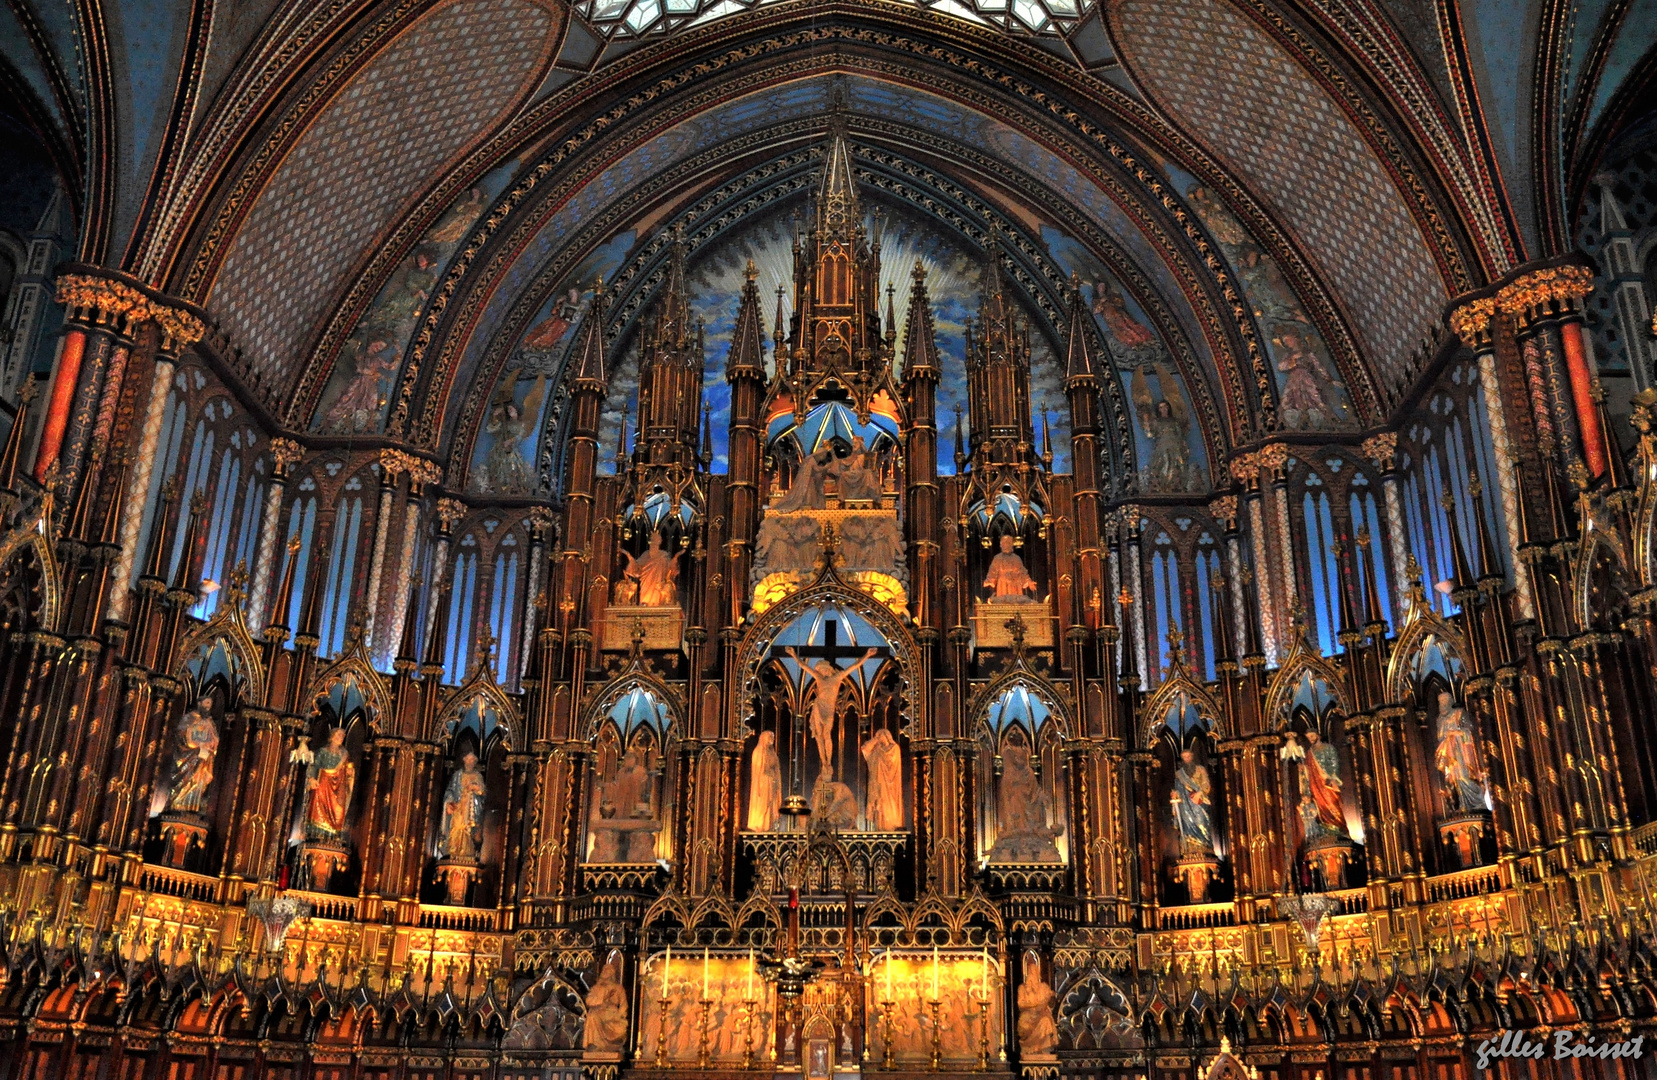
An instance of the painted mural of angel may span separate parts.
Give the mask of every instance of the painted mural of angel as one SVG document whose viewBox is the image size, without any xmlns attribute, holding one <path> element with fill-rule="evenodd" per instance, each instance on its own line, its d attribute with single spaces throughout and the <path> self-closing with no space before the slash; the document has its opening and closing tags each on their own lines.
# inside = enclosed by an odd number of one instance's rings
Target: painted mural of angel
<svg viewBox="0 0 1657 1080">
<path fill-rule="evenodd" d="M 1134 369 L 1131 381 L 1131 394 L 1141 430 L 1151 444 L 1151 451 L 1142 472 L 1144 486 L 1150 491 L 1183 492 L 1190 488 L 1190 454 L 1188 444 L 1190 418 L 1185 400 L 1178 391 L 1168 392 L 1175 384 L 1173 377 L 1163 365 L 1154 363 Z M 1147 370 L 1156 377 L 1160 396 L 1153 395 L 1147 377 Z"/>
<path fill-rule="evenodd" d="M 534 488 L 533 470 L 523 453 L 523 444 L 534 434 L 533 427 L 538 419 L 547 388 L 547 378 L 543 375 L 536 379 L 521 405 L 516 402 L 513 390 L 517 380 L 503 382 L 503 390 L 491 404 L 484 431 L 495 436 L 495 440 L 473 478 L 473 487 L 478 494 L 513 495 L 529 494 Z"/>
</svg>

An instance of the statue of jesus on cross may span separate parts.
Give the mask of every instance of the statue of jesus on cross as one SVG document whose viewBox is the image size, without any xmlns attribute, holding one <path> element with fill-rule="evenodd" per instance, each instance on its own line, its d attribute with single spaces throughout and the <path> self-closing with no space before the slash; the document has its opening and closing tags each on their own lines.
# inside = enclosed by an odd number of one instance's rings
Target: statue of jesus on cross
<svg viewBox="0 0 1657 1080">
<path fill-rule="evenodd" d="M 802 674 L 811 676 L 817 682 L 817 693 L 811 708 L 809 720 L 811 732 L 816 742 L 820 759 L 824 764 L 828 780 L 835 780 L 840 748 L 840 732 L 836 720 L 838 701 L 844 681 L 865 662 L 875 657 L 879 650 L 869 647 L 850 667 L 842 669 L 825 656 L 809 663 L 790 646 L 785 651 L 802 668 Z"/>
</svg>

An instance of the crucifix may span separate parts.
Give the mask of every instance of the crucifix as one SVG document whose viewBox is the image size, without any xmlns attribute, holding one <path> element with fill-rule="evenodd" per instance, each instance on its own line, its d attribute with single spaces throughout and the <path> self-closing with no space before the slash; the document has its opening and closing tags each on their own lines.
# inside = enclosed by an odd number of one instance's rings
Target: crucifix
<svg viewBox="0 0 1657 1080">
<path fill-rule="evenodd" d="M 809 714 L 810 729 L 829 779 L 835 779 L 841 744 L 841 734 L 836 720 L 838 700 L 844 683 L 862 664 L 871 659 L 889 657 L 892 651 L 885 644 L 860 650 L 856 645 L 839 643 L 839 622 L 829 619 L 824 626 L 824 642 L 820 645 L 808 645 L 797 649 L 792 646 L 785 647 L 785 652 L 801 666 L 803 676 L 810 676 L 817 684 L 817 694 Z M 843 657 L 853 661 L 850 666 L 841 669 L 836 661 Z"/>
</svg>

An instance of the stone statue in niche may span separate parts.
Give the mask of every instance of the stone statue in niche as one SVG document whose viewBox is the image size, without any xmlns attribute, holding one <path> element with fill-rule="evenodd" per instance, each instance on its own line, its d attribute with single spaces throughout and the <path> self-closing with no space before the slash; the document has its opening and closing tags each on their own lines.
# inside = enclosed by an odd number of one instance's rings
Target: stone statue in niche
<svg viewBox="0 0 1657 1080">
<path fill-rule="evenodd" d="M 776 748 L 776 733 L 773 729 L 760 732 L 751 759 L 751 771 L 747 817 L 747 830 L 757 832 L 769 832 L 775 827 L 782 797 L 780 762 Z"/>
<path fill-rule="evenodd" d="M 344 837 L 355 778 L 355 769 L 345 745 L 345 728 L 335 727 L 330 732 L 326 746 L 315 752 L 307 766 L 305 785 L 308 799 L 305 814 L 305 828 L 308 839 L 339 841 Z"/>
<path fill-rule="evenodd" d="M 771 508 L 773 512 L 788 513 L 804 510 L 820 510 L 826 507 L 826 480 L 835 470 L 835 456 L 832 448 L 824 447 L 814 453 L 802 456 L 792 484 L 786 493 Z"/>
<path fill-rule="evenodd" d="M 586 1022 L 583 1037 L 583 1048 L 591 1055 L 619 1055 L 627 1037 L 629 1012 L 628 995 L 622 981 L 620 952 L 613 952 L 606 962 L 597 980 L 586 995 Z"/>
<path fill-rule="evenodd" d="M 902 830 L 904 822 L 901 750 L 890 731 L 883 727 L 876 730 L 860 750 L 868 769 L 866 815 L 870 829 L 883 832 Z"/>
<path fill-rule="evenodd" d="M 1180 837 L 1182 853 L 1208 855 L 1214 852 L 1210 814 L 1212 784 L 1207 768 L 1196 762 L 1192 749 L 1183 749 L 1180 755 L 1181 764 L 1175 774 L 1173 790 L 1170 800 L 1175 824 Z"/>
<path fill-rule="evenodd" d="M 995 862 L 1058 862 L 1062 859 L 1053 839 L 1063 831 L 1048 824 L 1049 799 L 1021 746 L 1014 744 L 1012 753 L 1005 756 L 997 803 L 997 838 L 988 857 Z"/>
<path fill-rule="evenodd" d="M 640 750 L 630 749 L 624 753 L 611 780 L 598 785 L 594 795 L 590 826 L 593 837 L 591 861 L 597 863 L 618 862 L 639 863 L 655 859 L 655 837 L 660 828 L 657 819 L 652 776 Z"/>
<path fill-rule="evenodd" d="M 485 781 L 475 753 L 469 751 L 463 756 L 460 768 L 452 774 L 444 796 L 440 852 L 446 858 L 459 861 L 476 861 L 479 856 L 485 795 Z"/>
<path fill-rule="evenodd" d="M 895 517 L 883 514 L 868 513 L 848 518 L 839 525 L 840 551 L 844 568 L 877 570 L 890 573 L 896 570 L 902 557 L 904 547 Z"/>
<path fill-rule="evenodd" d="M 1057 995 L 1042 976 L 1040 957 L 1033 953 L 1026 953 L 1023 964 L 1023 977 L 1017 993 L 1018 1016 L 1017 1025 L 1019 1046 L 1024 1059 L 1053 1059 L 1058 1038 L 1054 1010 Z"/>
<path fill-rule="evenodd" d="M 1038 585 L 1029 574 L 1021 557 L 1014 552 L 1014 537 L 1004 534 L 999 541 L 1000 552 L 992 559 L 983 587 L 990 589 L 992 593 L 990 601 L 994 603 L 1028 603 L 1034 600 Z"/>
<path fill-rule="evenodd" d="M 843 504 L 849 501 L 878 503 L 881 497 L 881 486 L 878 472 L 874 465 L 875 455 L 867 451 L 863 437 L 857 434 L 853 439 L 851 453 L 844 458 L 832 459 L 830 464 L 838 483 L 839 498 Z"/>
<path fill-rule="evenodd" d="M 172 769 L 168 787 L 166 809 L 171 812 L 200 813 L 205 805 L 207 793 L 214 776 L 214 766 L 219 744 L 219 734 L 212 716 L 212 698 L 203 696 L 181 718 L 174 735 L 172 753 Z"/>
<path fill-rule="evenodd" d="M 636 557 L 623 551 L 629 563 L 623 573 L 623 582 L 617 585 L 617 603 L 623 602 L 624 586 L 628 597 L 642 607 L 666 607 L 677 603 L 677 580 L 679 568 L 677 557 L 664 550 L 662 533 L 652 530 L 648 549 L 643 555 Z"/>
<path fill-rule="evenodd" d="M 1456 704 L 1449 691 L 1441 691 L 1438 696 L 1437 741 L 1435 763 L 1444 778 L 1449 806 L 1453 812 L 1467 812 L 1485 809 L 1486 795 L 1481 777 L 1482 765 L 1473 729 L 1464 709 Z"/>
</svg>

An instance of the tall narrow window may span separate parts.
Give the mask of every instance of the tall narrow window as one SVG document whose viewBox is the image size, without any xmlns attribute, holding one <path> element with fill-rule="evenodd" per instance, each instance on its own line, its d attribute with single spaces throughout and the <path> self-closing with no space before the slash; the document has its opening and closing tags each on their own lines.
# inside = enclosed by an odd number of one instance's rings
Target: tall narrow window
<svg viewBox="0 0 1657 1080">
<path fill-rule="evenodd" d="M 447 619 L 444 666 L 446 680 L 457 685 L 465 678 L 469 668 L 472 643 L 472 631 L 476 601 L 479 554 L 478 543 L 474 535 L 468 534 L 457 547 L 453 570 L 453 590 Z"/>
<path fill-rule="evenodd" d="M 513 661 L 516 651 L 517 623 L 516 614 L 520 559 L 519 545 L 515 533 L 508 533 L 503 538 L 495 556 L 490 621 L 491 633 L 496 643 L 496 676 L 499 683 L 506 686 L 515 685 L 517 665 Z"/>
<path fill-rule="evenodd" d="M 1319 477 L 1308 474 L 1303 502 L 1307 558 L 1313 605 L 1316 639 L 1320 651 L 1327 656 L 1336 653 L 1338 642 L 1340 590 L 1341 582 L 1339 565 L 1334 548 L 1338 538 L 1334 528 L 1328 492 Z"/>
<path fill-rule="evenodd" d="M 255 461 L 248 477 L 235 549 L 234 564 L 240 566 L 250 566 L 255 556 L 267 489 L 265 478 L 267 467 L 264 457 Z"/>
<path fill-rule="evenodd" d="M 161 503 L 161 492 L 165 483 L 176 474 L 183 443 L 187 419 L 187 410 L 182 390 L 175 388 L 169 396 L 163 413 L 160 436 L 143 514 L 135 561 L 135 565 L 142 570 L 148 558 L 148 545 L 152 540 L 155 514 Z"/>
<path fill-rule="evenodd" d="M 1453 576 L 1452 546 L 1449 517 L 1443 505 L 1445 490 L 1443 483 L 1442 461 L 1436 447 L 1427 447 L 1422 461 L 1424 508 L 1432 550 L 1432 562 L 1422 564 L 1429 570 L 1430 583 L 1435 589 L 1435 604 L 1446 617 L 1460 610 L 1452 601 L 1447 586 Z"/>
<path fill-rule="evenodd" d="M 356 560 L 363 520 L 363 484 L 360 476 L 354 476 L 346 481 L 337 504 L 320 628 L 320 655 L 333 657 L 343 650 L 351 612 L 351 604 L 356 585 Z"/>
<path fill-rule="evenodd" d="M 281 572 L 285 575 L 289 561 L 295 565 L 295 584 L 283 622 L 291 632 L 298 629 L 315 531 L 317 512 L 317 485 L 314 477 L 307 476 L 297 485 L 295 498 L 290 508 L 286 536 L 287 546 L 291 546 L 293 540 L 298 539 L 300 544 L 297 552 L 287 553 Z"/>
<path fill-rule="evenodd" d="M 191 612 L 199 618 L 209 618 L 218 607 L 224 581 L 231 534 L 236 519 L 234 509 L 240 482 L 242 437 L 240 432 L 232 432 L 230 445 L 222 455 L 213 492 L 212 510 L 207 525 L 207 541 L 201 576 L 205 592 Z"/>
<path fill-rule="evenodd" d="M 1393 614 L 1387 568 L 1386 545 L 1376 497 L 1366 477 L 1361 474 L 1354 479 L 1350 497 L 1350 512 L 1355 534 L 1366 529 L 1371 540 L 1364 574 L 1375 572 L 1375 585 L 1382 614 L 1391 627 Z"/>
<path fill-rule="evenodd" d="M 1473 459 L 1482 488 L 1482 495 L 1495 549 L 1500 555 L 1504 575 L 1511 574 L 1511 555 L 1506 540 L 1505 512 L 1500 493 L 1500 473 L 1488 421 L 1489 409 L 1482 386 L 1475 381 L 1472 400 L 1476 418 L 1469 426 L 1473 442 Z"/>
<path fill-rule="evenodd" d="M 1219 553 L 1210 535 L 1205 532 L 1199 540 L 1199 547 L 1196 562 L 1197 594 L 1200 611 L 1200 626 L 1194 628 L 1201 643 L 1202 654 L 1201 673 L 1206 680 L 1217 678 L 1216 659 L 1219 643 L 1216 639 L 1215 605 L 1217 601 L 1213 589 L 1212 582 L 1221 565 Z M 1227 627 L 1218 632 L 1229 632 Z"/>
<path fill-rule="evenodd" d="M 230 405 L 222 400 L 214 400 L 208 404 L 196 426 L 184 482 L 180 490 L 181 497 L 177 528 L 172 539 L 172 548 L 168 563 L 169 579 L 176 575 L 180 561 L 184 555 L 185 529 L 193 497 L 208 488 L 214 454 L 218 422 L 228 417 Z"/>
<path fill-rule="evenodd" d="M 1157 670 L 1166 671 L 1168 660 L 1167 649 L 1170 632 L 1182 627 L 1180 578 L 1176 552 L 1167 533 L 1158 533 L 1151 560 L 1152 578 L 1155 606 L 1155 639 L 1148 643 L 1147 653 Z"/>
</svg>

